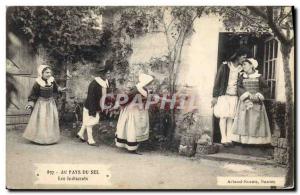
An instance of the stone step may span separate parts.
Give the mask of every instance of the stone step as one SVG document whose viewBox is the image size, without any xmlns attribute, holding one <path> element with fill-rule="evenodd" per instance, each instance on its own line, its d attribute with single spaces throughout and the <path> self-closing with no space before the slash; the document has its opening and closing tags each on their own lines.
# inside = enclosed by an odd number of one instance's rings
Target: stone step
<svg viewBox="0 0 300 195">
<path fill-rule="evenodd" d="M 194 158 L 199 159 L 215 160 L 220 161 L 225 161 L 229 163 L 250 164 L 271 165 L 276 166 L 283 166 L 278 164 L 274 161 L 275 160 L 265 157 L 258 157 L 247 155 L 243 155 L 228 153 L 224 153 L 220 152 L 218 153 L 207 155 L 198 155 L 196 154 Z"/>
<path fill-rule="evenodd" d="M 256 157 L 272 157 L 273 155 L 274 148 L 270 145 L 250 145 L 234 144 L 234 145 L 229 147 L 225 147 L 222 145 L 220 145 L 219 150 L 219 152 L 226 153 L 236 154 L 241 155 L 248 155 Z"/>
</svg>

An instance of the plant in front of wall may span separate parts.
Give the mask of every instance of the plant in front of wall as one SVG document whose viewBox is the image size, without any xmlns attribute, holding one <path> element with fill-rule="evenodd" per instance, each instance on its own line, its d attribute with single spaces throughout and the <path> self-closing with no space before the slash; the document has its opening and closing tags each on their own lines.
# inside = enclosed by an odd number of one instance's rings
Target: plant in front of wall
<svg viewBox="0 0 300 195">
<path fill-rule="evenodd" d="M 179 154 L 186 156 L 191 156 L 195 155 L 196 151 L 197 141 L 201 136 L 201 131 L 199 125 L 199 117 L 197 112 L 196 111 L 192 111 L 186 113 L 182 115 L 182 119 L 179 121 L 178 127 L 181 135 L 179 149 Z"/>
<path fill-rule="evenodd" d="M 194 126 L 196 121 L 195 117 L 195 113 L 193 112 L 189 112 L 183 115 L 183 117 L 182 124 L 185 130 L 187 131 L 191 131 L 193 126 Z"/>
</svg>

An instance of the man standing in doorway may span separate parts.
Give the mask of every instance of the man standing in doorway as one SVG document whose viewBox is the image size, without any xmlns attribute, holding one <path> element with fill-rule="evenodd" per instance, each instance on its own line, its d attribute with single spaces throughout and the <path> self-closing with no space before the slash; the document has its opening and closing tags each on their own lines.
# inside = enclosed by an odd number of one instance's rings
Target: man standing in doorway
<svg viewBox="0 0 300 195">
<path fill-rule="evenodd" d="M 221 143 L 226 146 L 231 145 L 232 141 L 231 140 L 231 129 L 236 111 L 238 101 L 237 90 L 237 82 L 239 74 L 242 70 L 241 63 L 248 57 L 250 53 L 248 49 L 243 47 L 237 50 L 229 59 L 229 60 L 222 63 L 217 73 L 214 84 L 212 106 L 214 110 L 214 115 L 218 118 L 220 118 L 219 124 L 221 133 Z"/>
</svg>

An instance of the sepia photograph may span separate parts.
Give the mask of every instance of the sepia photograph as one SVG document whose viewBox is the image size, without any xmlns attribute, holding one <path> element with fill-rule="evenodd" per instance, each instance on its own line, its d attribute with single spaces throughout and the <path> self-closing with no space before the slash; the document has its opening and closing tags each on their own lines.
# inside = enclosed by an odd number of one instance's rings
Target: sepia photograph
<svg viewBox="0 0 300 195">
<path fill-rule="evenodd" d="M 20 6 L 6 6 L 6 189 L 11 190 L 206 190 L 267 190 L 289 191 L 296 189 L 295 160 L 296 151 L 295 98 L 295 49 L 296 39 L 295 26 L 296 10 L 293 6 Z"/>
</svg>

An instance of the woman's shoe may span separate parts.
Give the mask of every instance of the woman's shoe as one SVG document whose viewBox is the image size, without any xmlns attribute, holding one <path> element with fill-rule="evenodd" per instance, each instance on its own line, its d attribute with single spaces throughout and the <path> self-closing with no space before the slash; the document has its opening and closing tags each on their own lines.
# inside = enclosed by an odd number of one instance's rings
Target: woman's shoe
<svg viewBox="0 0 300 195">
<path fill-rule="evenodd" d="M 133 151 L 128 151 L 129 153 L 139 155 L 143 155 L 135 150 Z"/>
<path fill-rule="evenodd" d="M 87 141 L 79 135 L 77 133 L 76 138 L 80 139 L 80 141 L 85 142 Z"/>
<path fill-rule="evenodd" d="M 87 141 L 87 144 L 91 146 L 97 146 L 95 142 L 90 143 L 90 142 Z"/>
</svg>

